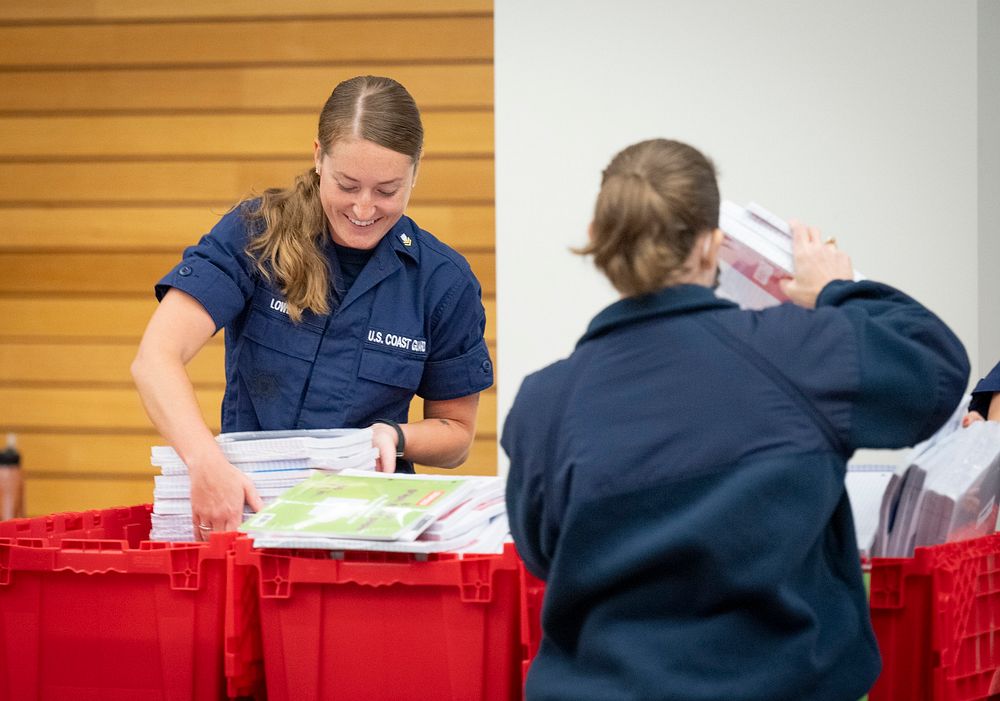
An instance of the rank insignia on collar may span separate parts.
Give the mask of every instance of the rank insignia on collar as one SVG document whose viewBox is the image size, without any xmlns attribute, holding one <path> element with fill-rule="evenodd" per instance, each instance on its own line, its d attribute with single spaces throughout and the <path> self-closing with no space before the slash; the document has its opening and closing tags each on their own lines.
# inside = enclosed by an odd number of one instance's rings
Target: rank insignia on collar
<svg viewBox="0 0 1000 701">
<path fill-rule="evenodd" d="M 408 247 L 412 246 L 413 241 L 407 234 L 403 233 L 399 237 L 404 246 Z"/>
</svg>

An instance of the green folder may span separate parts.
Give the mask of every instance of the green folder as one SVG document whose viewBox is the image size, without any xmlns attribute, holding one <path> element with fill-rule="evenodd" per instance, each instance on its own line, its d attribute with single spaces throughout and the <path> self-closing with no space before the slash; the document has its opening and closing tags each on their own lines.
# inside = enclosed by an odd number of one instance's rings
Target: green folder
<svg viewBox="0 0 1000 701">
<path fill-rule="evenodd" d="M 439 517 L 468 497 L 473 484 L 466 478 L 431 475 L 388 475 L 381 473 L 344 473 L 316 474 L 285 492 L 275 501 L 242 524 L 239 530 L 256 535 L 309 536 L 381 540 L 413 540 Z"/>
</svg>

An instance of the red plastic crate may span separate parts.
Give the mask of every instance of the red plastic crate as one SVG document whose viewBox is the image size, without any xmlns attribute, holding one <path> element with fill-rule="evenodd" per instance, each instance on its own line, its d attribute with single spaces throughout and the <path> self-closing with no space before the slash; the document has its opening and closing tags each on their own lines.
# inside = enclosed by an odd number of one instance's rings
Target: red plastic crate
<svg viewBox="0 0 1000 701">
<path fill-rule="evenodd" d="M 253 626 L 239 617 L 253 615 L 253 606 L 233 606 L 233 616 L 227 620 L 227 670 L 250 679 L 253 664 L 263 664 L 269 701 L 353 700 L 386 701 L 469 699 L 520 700 L 525 656 L 531 645 L 531 633 L 523 630 L 523 566 L 512 545 L 501 555 L 430 555 L 423 558 L 408 554 L 349 552 L 332 559 L 328 551 L 256 550 L 246 538 L 233 542 L 235 568 L 251 570 L 258 596 L 260 645 L 247 637 Z"/>
<path fill-rule="evenodd" d="M 536 578 L 524 568 L 522 562 L 521 569 L 521 616 L 522 670 L 521 681 L 523 690 L 529 668 L 531 663 L 538 651 L 542 636 L 541 623 L 541 612 L 544 596 L 545 582 Z"/>
<path fill-rule="evenodd" d="M 148 538 L 150 527 L 150 509 L 148 505 L 81 512 L 58 513 L 42 517 L 14 519 L 0 522 L 0 538 L 13 539 L 41 539 L 48 545 L 56 545 L 64 539 L 106 539 L 127 541 L 130 547 L 138 547 L 139 542 Z"/>
<path fill-rule="evenodd" d="M 208 543 L 148 543 L 150 505 L 0 522 L 0 699 L 64 699 L 104 701 L 219 699 L 227 695 L 223 665 L 224 599 L 226 592 L 226 567 L 234 534 L 215 534 Z"/>
<path fill-rule="evenodd" d="M 971 701 L 992 698 L 1000 692 L 1000 538 L 999 534 L 960 542 L 916 549 L 914 558 L 876 558 L 872 559 L 870 603 L 873 624 L 883 659 L 883 671 L 869 695 L 870 701 Z"/>
</svg>

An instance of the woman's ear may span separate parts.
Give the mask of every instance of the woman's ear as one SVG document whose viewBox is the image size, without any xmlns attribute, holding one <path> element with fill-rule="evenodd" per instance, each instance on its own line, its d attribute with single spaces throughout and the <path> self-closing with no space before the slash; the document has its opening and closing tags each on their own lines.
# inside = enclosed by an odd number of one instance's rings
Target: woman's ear
<svg viewBox="0 0 1000 701">
<path fill-rule="evenodd" d="M 318 139 L 314 139 L 314 165 L 318 175 L 320 170 L 323 154 L 323 150 Z"/>
<path fill-rule="evenodd" d="M 704 237 L 701 263 L 703 268 L 713 268 L 716 266 L 719 248 L 721 245 L 724 235 L 721 229 L 717 228 Z"/>
</svg>

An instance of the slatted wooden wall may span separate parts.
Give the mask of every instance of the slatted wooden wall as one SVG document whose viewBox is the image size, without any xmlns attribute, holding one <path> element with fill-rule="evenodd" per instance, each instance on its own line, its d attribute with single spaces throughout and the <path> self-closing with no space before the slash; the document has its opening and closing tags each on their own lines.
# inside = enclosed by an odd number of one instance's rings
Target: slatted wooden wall
<svg viewBox="0 0 1000 701">
<path fill-rule="evenodd" d="M 427 133 L 426 155 L 409 213 L 422 225 L 466 254 L 484 287 L 490 345 L 495 354 L 492 63 L 492 0 L 81 0 L 4 0 L 0 5 L 0 335 L 0 430 L 19 434 L 29 515 L 143 502 L 151 499 L 150 446 L 161 442 L 142 409 L 127 369 L 153 307 L 152 285 L 231 204 L 250 191 L 288 183 L 294 174 L 311 166 L 311 147 L 318 110 L 337 81 L 362 73 L 389 74 L 408 86 L 422 109 Z M 223 383 L 221 338 L 214 339 L 189 370 L 209 425 L 218 430 Z M 493 389 L 482 395 L 477 441 L 463 473 L 493 474 L 496 466 L 496 397 Z"/>
</svg>

